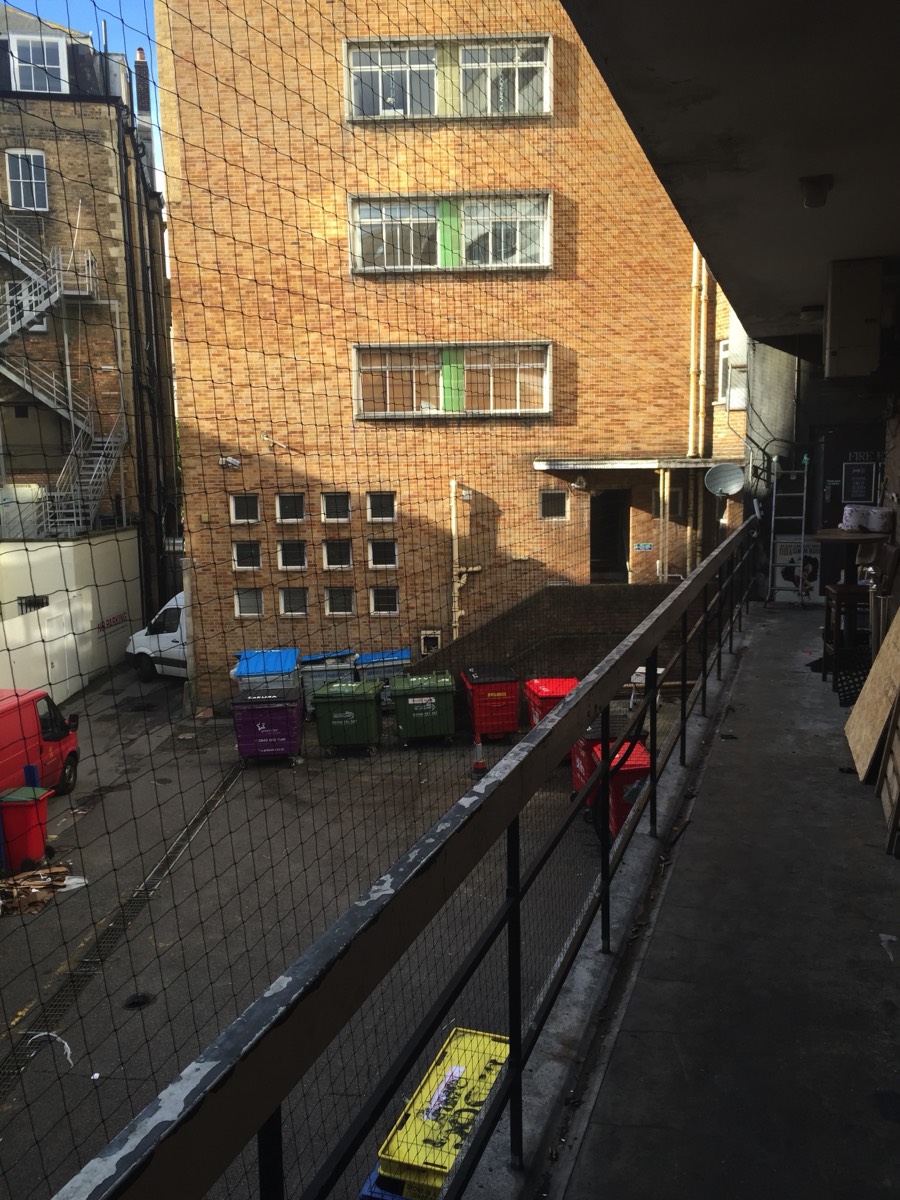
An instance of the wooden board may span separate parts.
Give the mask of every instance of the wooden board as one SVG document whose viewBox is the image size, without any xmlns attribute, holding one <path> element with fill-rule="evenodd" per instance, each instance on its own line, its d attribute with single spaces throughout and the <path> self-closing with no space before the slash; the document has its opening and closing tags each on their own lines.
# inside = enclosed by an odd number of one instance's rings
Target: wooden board
<svg viewBox="0 0 900 1200">
<path fill-rule="evenodd" d="M 881 800 L 888 830 L 887 835 L 886 850 L 888 854 L 895 854 L 898 847 L 898 832 L 900 832 L 900 693 L 894 704 L 888 725 L 885 747 L 876 785 L 876 794 Z"/>
<path fill-rule="evenodd" d="M 844 729 L 859 778 L 864 783 L 869 777 L 894 703 L 900 690 L 900 617 L 895 615 Z"/>
</svg>

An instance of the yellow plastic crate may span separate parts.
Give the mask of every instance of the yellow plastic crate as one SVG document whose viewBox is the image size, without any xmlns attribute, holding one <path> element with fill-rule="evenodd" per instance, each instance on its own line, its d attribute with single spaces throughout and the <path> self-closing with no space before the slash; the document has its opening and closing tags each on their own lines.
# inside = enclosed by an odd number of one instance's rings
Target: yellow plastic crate
<svg viewBox="0 0 900 1200">
<path fill-rule="evenodd" d="M 380 1149 L 380 1174 L 403 1182 L 403 1195 L 411 1200 L 432 1200 L 440 1191 L 508 1056 L 508 1037 L 458 1028 L 452 1031 Z"/>
</svg>

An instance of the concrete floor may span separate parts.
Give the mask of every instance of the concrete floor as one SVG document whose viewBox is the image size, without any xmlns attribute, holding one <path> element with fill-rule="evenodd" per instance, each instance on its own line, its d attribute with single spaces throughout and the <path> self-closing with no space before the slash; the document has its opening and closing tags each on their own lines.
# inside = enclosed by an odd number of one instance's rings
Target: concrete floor
<svg viewBox="0 0 900 1200">
<path fill-rule="evenodd" d="M 713 742 L 688 825 L 672 849 L 655 901 L 635 925 L 627 977 L 619 980 L 599 1020 L 600 1033 L 565 1109 L 557 1111 L 545 1155 L 533 1165 L 522 1196 L 570 1200 L 646 1200 L 827 1197 L 853 1200 L 900 1195 L 900 902 L 900 863 L 884 854 L 885 821 L 873 788 L 857 780 L 843 732 L 849 711 L 809 665 L 821 653 L 820 610 L 756 609 L 730 702 Z"/>
</svg>

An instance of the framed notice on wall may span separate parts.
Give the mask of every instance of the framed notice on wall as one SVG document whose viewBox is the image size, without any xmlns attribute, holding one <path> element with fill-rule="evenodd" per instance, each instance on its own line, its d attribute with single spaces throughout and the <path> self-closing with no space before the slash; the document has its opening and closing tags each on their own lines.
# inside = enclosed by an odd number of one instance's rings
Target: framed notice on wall
<svg viewBox="0 0 900 1200">
<path fill-rule="evenodd" d="M 847 504 L 857 503 L 862 504 L 874 504 L 875 500 L 876 474 L 876 462 L 847 462 L 843 464 L 842 483 L 842 503 Z"/>
</svg>

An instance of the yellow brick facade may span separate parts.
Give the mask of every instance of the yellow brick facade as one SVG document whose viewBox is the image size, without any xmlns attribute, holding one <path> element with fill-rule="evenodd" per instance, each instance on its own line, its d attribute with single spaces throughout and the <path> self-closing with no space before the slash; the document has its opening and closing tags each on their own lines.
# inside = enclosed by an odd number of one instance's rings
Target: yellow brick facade
<svg viewBox="0 0 900 1200">
<path fill-rule="evenodd" d="M 620 537 L 632 582 L 656 582 L 661 532 L 653 495 L 658 475 L 646 469 L 538 472 L 534 461 L 742 458 L 742 448 L 714 416 L 716 348 L 722 320 L 715 284 L 708 275 L 701 306 L 691 241 L 558 3 L 511 3 L 495 14 L 480 4 L 259 4 L 248 0 L 237 13 L 221 2 L 157 7 L 163 134 L 167 169 L 187 552 L 191 561 L 199 700 L 222 697 L 234 654 L 242 649 L 297 645 L 303 653 L 350 647 L 369 650 L 419 646 L 420 631 L 466 632 L 548 583 L 591 583 L 591 531 L 600 490 L 630 492 Z M 548 115 L 484 119 L 350 120 L 344 43 L 370 38 L 431 40 L 547 34 L 552 40 L 552 106 Z M 351 272 L 347 206 L 351 197 L 452 196 L 527 192 L 552 195 L 552 265 L 546 269 L 365 274 Z M 354 417 L 353 346 L 510 342 L 548 342 L 552 347 L 552 412 L 546 415 L 362 420 Z M 702 470 L 673 470 L 668 571 L 682 575 L 714 536 L 714 505 L 702 489 Z M 321 542 L 337 535 L 319 518 L 322 491 L 351 494 L 352 571 L 325 570 Z M 274 519 L 277 493 L 304 493 L 308 518 L 289 535 L 306 541 L 306 571 L 279 571 L 276 544 L 287 535 Z M 366 495 L 373 491 L 395 491 L 397 510 L 392 535 L 366 521 Z M 367 567 L 367 543 L 372 536 L 392 536 L 397 542 L 397 569 L 377 572 Z M 250 527 L 231 524 L 228 494 L 258 495 L 261 519 Z M 379 585 L 399 588 L 398 616 L 370 616 L 367 591 Z M 285 586 L 308 587 L 308 615 L 280 618 L 277 593 Z M 332 585 L 353 587 L 356 611 L 351 616 L 327 616 L 323 592 Z M 232 544 L 243 539 L 260 543 L 258 569 L 232 571 Z M 259 588 L 263 616 L 235 618 L 234 588 Z M 565 493 L 565 519 L 540 519 L 540 492 Z M 224 456 L 240 461 L 238 469 L 218 466 Z"/>
</svg>

